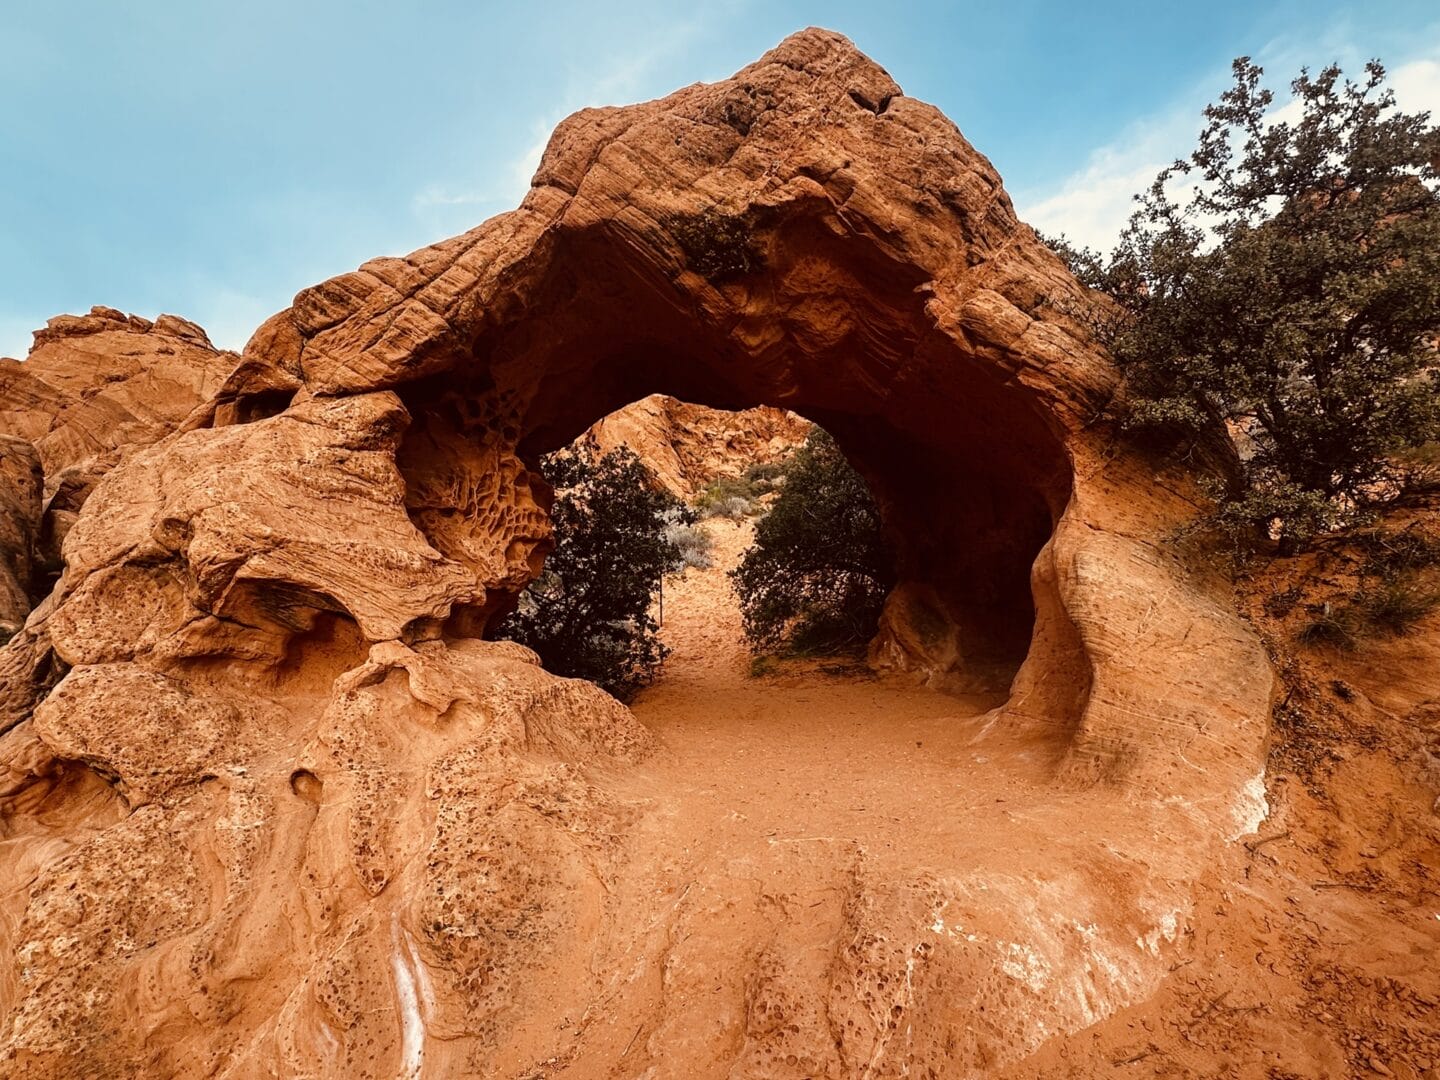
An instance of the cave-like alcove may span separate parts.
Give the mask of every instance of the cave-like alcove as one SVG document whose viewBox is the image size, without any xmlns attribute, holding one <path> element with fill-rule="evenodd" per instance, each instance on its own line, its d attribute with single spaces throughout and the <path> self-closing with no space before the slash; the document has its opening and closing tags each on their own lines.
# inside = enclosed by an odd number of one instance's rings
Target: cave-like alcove
<svg viewBox="0 0 1440 1080">
<path fill-rule="evenodd" d="M 1030 572 L 1069 497 L 1069 468 L 1061 444 L 1023 390 L 998 380 L 994 367 L 963 351 L 927 317 L 924 284 L 914 271 L 801 218 L 766 238 L 763 277 L 716 281 L 725 314 L 680 305 L 668 281 L 674 270 L 651 263 L 604 230 L 562 233 L 554 242 L 539 282 L 509 311 L 503 305 L 489 316 L 465 355 L 448 359 L 443 373 L 397 387 L 414 420 L 399 459 L 412 491 L 438 455 L 459 459 L 461 445 L 508 447 L 532 470 L 540 455 L 566 445 L 595 422 L 633 401 L 657 393 L 721 410 L 765 405 L 788 409 L 828 430 L 874 492 L 898 560 L 898 584 L 882 624 L 881 649 L 895 665 L 924 671 L 946 683 L 1003 690 L 1021 665 L 1037 624 Z M 463 529 L 439 519 L 467 514 L 467 507 L 430 505 L 416 522 L 445 555 L 464 557 Z M 507 606 L 502 596 L 452 621 L 452 632 L 479 634 Z M 533 476 L 503 474 L 494 454 L 475 470 L 492 489 L 533 484 Z M 457 490 L 465 485 L 448 480 L 436 490 Z"/>
</svg>

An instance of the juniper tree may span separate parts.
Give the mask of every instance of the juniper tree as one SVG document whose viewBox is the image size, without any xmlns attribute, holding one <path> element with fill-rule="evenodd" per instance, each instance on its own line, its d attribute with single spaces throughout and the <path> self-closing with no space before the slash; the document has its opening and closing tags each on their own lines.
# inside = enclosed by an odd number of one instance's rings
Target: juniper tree
<svg viewBox="0 0 1440 1080">
<path fill-rule="evenodd" d="M 893 557 L 884 541 L 878 508 L 865 483 L 846 460 L 831 436 L 816 426 L 786 465 L 779 497 L 757 525 L 754 543 L 731 576 L 740 601 L 746 636 L 754 648 L 833 651 L 861 643 L 874 634 L 883 602 L 894 582 Z"/>
<path fill-rule="evenodd" d="M 1440 394 L 1436 350 L 1440 324 L 1440 134 L 1427 115 L 1399 112 L 1380 63 L 1370 62 L 1359 82 L 1345 79 L 1337 65 L 1292 81 L 1293 104 L 1277 112 L 1260 67 L 1241 57 L 1234 64 L 1234 85 L 1204 111 L 1206 123 L 1194 153 L 1158 174 L 1109 259 L 1059 240 L 1051 242 L 1086 284 L 1104 291 L 1119 304 L 1097 323 L 1127 379 L 1120 412 L 1130 430 L 1173 438 L 1225 423 L 1239 436 L 1240 462 L 1220 500 L 1220 519 L 1238 535 L 1274 533 L 1287 549 L 1325 530 L 1353 522 L 1405 484 L 1397 453 L 1440 438 Z"/>
<path fill-rule="evenodd" d="M 671 496 L 653 486 L 642 462 L 624 446 L 600 457 L 564 450 L 543 457 L 540 470 L 557 493 L 550 512 L 556 543 L 543 571 L 521 596 L 517 610 L 498 627 L 496 635 L 523 643 L 537 652 L 548 671 L 562 675 L 589 679 L 623 700 L 656 677 L 667 651 L 657 637 L 658 626 L 649 609 L 663 574 L 679 569 L 684 558 L 668 533 L 676 523 L 692 524 L 695 515 Z"/>
</svg>

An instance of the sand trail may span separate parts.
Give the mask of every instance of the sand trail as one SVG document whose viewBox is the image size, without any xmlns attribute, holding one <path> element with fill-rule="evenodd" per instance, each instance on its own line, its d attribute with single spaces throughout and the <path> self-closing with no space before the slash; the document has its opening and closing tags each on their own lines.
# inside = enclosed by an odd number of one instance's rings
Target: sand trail
<svg viewBox="0 0 1440 1080">
<path fill-rule="evenodd" d="M 726 572 L 750 543 L 750 525 L 712 521 L 717 565 L 667 582 L 663 636 L 673 651 L 662 679 L 635 699 L 634 714 L 660 738 L 660 750 L 639 765 L 596 778 L 631 811 L 605 901 L 609 911 L 591 959 L 603 1011 L 590 1016 L 565 1075 L 676 1077 L 909 1075 L 909 1066 L 950 1054 L 942 1045 L 977 992 L 1000 1002 L 971 975 L 1007 961 L 1018 975 L 1002 977 L 1006 987 L 1038 986 L 1027 946 L 1016 945 L 1007 909 L 1016 899 L 989 892 L 985 868 L 1010 867 L 1014 890 L 1025 895 L 1046 855 L 1020 839 L 1033 834 L 1029 793 L 1050 779 L 1048 747 L 997 735 L 989 721 L 996 699 L 957 697 L 821 662 L 787 663 L 776 673 L 753 678 Z M 912 1024 L 910 1008 L 948 1010 Z M 960 995 L 937 989 L 951 983 L 967 987 Z"/>
<path fill-rule="evenodd" d="M 1014 798 L 1017 783 L 1042 779 L 1038 753 L 1033 764 L 1023 755 L 1000 766 L 986 750 L 972 746 L 997 698 L 953 696 L 815 661 L 785 664 L 777 674 L 750 677 L 751 657 L 743 641 L 738 609 L 725 572 L 736 563 L 752 538 L 749 523 L 710 522 L 716 540 L 715 565 L 706 571 L 689 570 L 669 583 L 662 635 L 672 651 L 662 679 L 634 702 L 634 713 L 661 738 L 664 750 L 632 773 L 627 784 L 637 794 L 647 791 L 670 835 L 685 835 L 696 858 L 741 858 L 748 845 L 798 842 L 812 836 L 859 844 L 875 856 L 945 866 L 973 832 L 974 811 Z"/>
</svg>

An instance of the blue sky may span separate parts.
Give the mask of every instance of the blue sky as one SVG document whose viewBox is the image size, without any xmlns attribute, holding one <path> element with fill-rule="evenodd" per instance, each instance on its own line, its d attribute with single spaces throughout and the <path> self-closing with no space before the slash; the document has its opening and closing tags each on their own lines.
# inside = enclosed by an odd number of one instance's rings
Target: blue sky
<svg viewBox="0 0 1440 1080">
<path fill-rule="evenodd" d="M 1254 54 L 1282 86 L 1301 64 L 1387 62 L 1404 107 L 1440 112 L 1440 6 L 1435 0 L 1132 2 L 1033 0 L 911 4 L 762 2 L 503 5 L 470 0 L 255 0 L 224 4 L 202 0 L 3 0 L 0 17 L 0 355 L 24 356 L 31 332 L 53 314 L 104 304 L 150 316 L 166 310 L 197 320 L 219 345 L 238 348 L 257 324 L 306 286 L 380 254 L 402 254 L 517 204 L 552 125 L 576 107 L 651 99 L 689 82 L 722 79 L 803 25 L 823 25 L 843 32 L 890 71 L 907 93 L 939 105 L 999 168 L 1023 217 L 1046 229 L 1104 245 L 1127 214 L 1128 196 L 1194 143 L 1200 108 L 1224 88 L 1233 56 Z"/>
</svg>

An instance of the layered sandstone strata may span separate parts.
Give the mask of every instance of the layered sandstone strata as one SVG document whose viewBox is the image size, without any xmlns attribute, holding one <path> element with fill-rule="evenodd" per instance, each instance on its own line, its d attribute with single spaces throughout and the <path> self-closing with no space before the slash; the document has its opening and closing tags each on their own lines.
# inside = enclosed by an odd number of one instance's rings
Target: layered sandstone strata
<svg viewBox="0 0 1440 1080">
<path fill-rule="evenodd" d="M 203 338 L 174 331 L 170 354 L 85 401 L 147 430 L 93 486 L 64 542 L 64 572 L 4 652 L 4 917 L 0 921 L 0 1046 L 14 1075 L 420 1076 L 425 1075 L 718 1075 L 759 1053 L 776 1076 L 822 1058 L 863 1076 L 978 1075 L 1152 991 L 1190 903 L 1190 881 L 1257 822 L 1271 674 L 1258 643 L 1206 577 L 1164 540 L 1198 513 L 1194 482 L 1125 445 L 1102 419 L 1118 374 L 1071 313 L 1086 293 L 1016 216 L 997 173 L 952 125 L 833 32 L 796 34 L 733 78 L 637 106 L 582 111 L 559 125 L 521 207 L 403 259 L 380 259 L 305 291 L 257 331 L 233 372 L 212 375 Z M 1044 768 L 1017 812 L 997 807 L 947 865 L 845 873 L 830 966 L 807 967 L 783 1000 L 831 1003 L 798 1019 L 707 1013 L 704 980 L 753 991 L 781 977 L 785 957 L 756 946 L 700 971 L 688 949 L 725 922 L 725 888 L 657 900 L 639 923 L 613 899 L 630 828 L 650 810 L 614 795 L 608 780 L 650 752 L 647 730 L 592 686 L 548 677 L 523 650 L 480 639 L 540 565 L 550 540 L 536 459 L 619 407 L 655 392 L 723 409 L 761 405 L 792 410 L 827 427 L 875 489 L 901 560 L 876 661 L 946 686 L 1009 687 L 978 739 Z M 76 406 L 66 387 L 32 388 L 17 435 L 38 446 L 49 492 L 68 467 L 112 455 L 111 422 L 55 425 Z M 625 1014 L 695 1039 L 616 1039 L 596 1037 L 595 1017 Z M 201 404 L 162 411 L 146 380 Z"/>
</svg>

